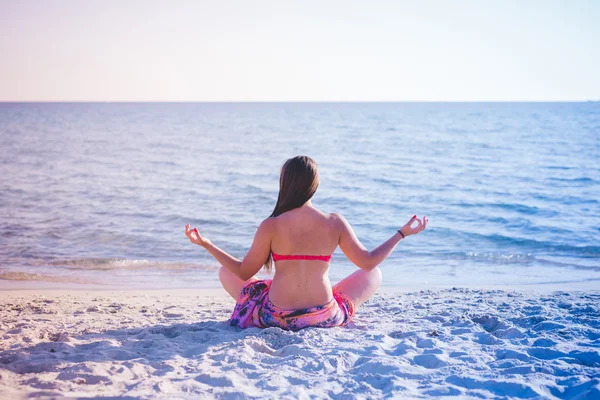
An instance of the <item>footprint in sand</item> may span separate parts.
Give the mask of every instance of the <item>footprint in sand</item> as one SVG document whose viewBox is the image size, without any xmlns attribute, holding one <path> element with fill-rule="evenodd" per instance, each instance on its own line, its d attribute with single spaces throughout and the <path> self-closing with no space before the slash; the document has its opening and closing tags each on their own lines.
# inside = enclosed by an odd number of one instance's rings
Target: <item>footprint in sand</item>
<svg viewBox="0 0 600 400">
<path fill-rule="evenodd" d="M 110 379 L 104 376 L 82 373 L 65 372 L 61 372 L 55 379 L 66 381 L 70 381 L 74 382 L 78 384 L 82 384 L 93 385 L 103 383 L 109 383 Z"/>
<path fill-rule="evenodd" d="M 415 356 L 413 360 L 416 364 L 429 369 L 435 369 L 443 367 L 449 365 L 436 354 L 423 354 Z"/>
<path fill-rule="evenodd" d="M 177 319 L 181 318 L 185 315 L 184 314 L 182 309 L 176 306 L 171 306 L 164 308 L 162 311 L 162 315 L 167 318 L 172 319 Z"/>
<path fill-rule="evenodd" d="M 206 384 L 211 387 L 230 387 L 234 386 L 232 381 L 229 377 L 225 376 L 214 376 L 207 374 L 200 374 L 194 379 L 199 382 Z"/>
</svg>

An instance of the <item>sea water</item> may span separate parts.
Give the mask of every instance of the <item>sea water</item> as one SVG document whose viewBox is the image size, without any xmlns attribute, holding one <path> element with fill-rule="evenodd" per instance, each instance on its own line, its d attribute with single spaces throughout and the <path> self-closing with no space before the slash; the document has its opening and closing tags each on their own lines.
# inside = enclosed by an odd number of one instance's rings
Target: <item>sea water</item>
<svg viewBox="0 0 600 400">
<path fill-rule="evenodd" d="M 600 287 L 600 102 L 576 103 L 50 103 L 0 103 L 0 276 L 4 288 L 17 288 L 33 280 L 55 285 L 77 284 L 86 287 L 153 288 L 197 288 L 218 286 L 217 262 L 183 235 L 187 222 L 230 254 L 243 258 L 261 221 L 272 212 L 277 197 L 280 168 L 287 158 L 308 154 L 319 164 L 321 183 L 312 203 L 324 211 L 344 214 L 367 249 L 373 249 L 392 235 L 414 214 L 429 216 L 428 230 L 402 240 L 392 255 L 381 265 L 385 286 L 427 289 L 441 286 L 542 287 L 558 290 L 574 286 Z M 330 277 L 335 282 L 357 269 L 338 248 L 332 259 Z"/>
</svg>

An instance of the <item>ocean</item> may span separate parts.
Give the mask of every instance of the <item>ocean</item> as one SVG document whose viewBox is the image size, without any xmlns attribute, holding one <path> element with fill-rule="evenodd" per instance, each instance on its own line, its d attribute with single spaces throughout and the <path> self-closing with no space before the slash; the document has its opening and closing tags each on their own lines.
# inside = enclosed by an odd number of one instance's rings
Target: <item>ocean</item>
<svg viewBox="0 0 600 400">
<path fill-rule="evenodd" d="M 402 241 L 391 256 L 381 264 L 385 287 L 426 289 L 449 286 L 561 289 L 600 287 L 600 102 L 574 103 L 0 103 L 0 281 L 4 289 L 28 287 L 34 284 L 46 287 L 191 288 L 218 287 L 217 264 L 204 249 L 190 244 L 183 231 L 188 222 L 225 251 L 243 258 L 261 221 L 272 212 L 277 197 L 279 169 L 287 158 L 307 154 L 319 164 L 321 183 L 312 203 L 323 211 L 343 213 L 367 249 L 374 249 L 415 214 L 429 217 L 428 230 Z M 357 269 L 336 249 L 331 265 L 330 278 L 335 282 Z"/>
</svg>

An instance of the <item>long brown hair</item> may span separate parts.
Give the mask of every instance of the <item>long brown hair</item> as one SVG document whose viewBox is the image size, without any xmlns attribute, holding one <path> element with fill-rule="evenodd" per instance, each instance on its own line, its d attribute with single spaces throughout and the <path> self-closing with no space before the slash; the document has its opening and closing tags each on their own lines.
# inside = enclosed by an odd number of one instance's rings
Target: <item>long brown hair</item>
<svg viewBox="0 0 600 400">
<path fill-rule="evenodd" d="M 280 177 L 280 188 L 277 202 L 273 211 L 269 217 L 276 217 L 290 210 L 300 207 L 312 198 L 318 187 L 319 181 L 318 167 L 315 161 L 309 157 L 305 156 L 297 156 L 287 160 L 282 167 Z M 264 265 L 266 273 L 270 273 L 272 269 L 272 257 L 271 251 Z"/>
</svg>

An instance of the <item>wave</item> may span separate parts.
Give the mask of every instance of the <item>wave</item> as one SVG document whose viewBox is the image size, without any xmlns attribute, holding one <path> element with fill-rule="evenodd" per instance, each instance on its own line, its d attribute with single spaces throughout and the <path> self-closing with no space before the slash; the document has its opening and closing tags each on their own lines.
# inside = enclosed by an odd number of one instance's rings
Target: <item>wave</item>
<svg viewBox="0 0 600 400">
<path fill-rule="evenodd" d="M 23 281 L 43 281 L 47 282 L 68 283 L 89 284 L 93 283 L 96 284 L 98 283 L 88 279 L 84 279 L 77 277 L 67 277 L 63 276 L 47 275 L 35 273 L 30 273 L 18 271 L 12 271 L 8 272 L 0 273 L 0 280 Z"/>
<path fill-rule="evenodd" d="M 507 246 L 508 245 L 526 249 L 526 252 L 535 252 L 560 253 L 566 255 L 570 255 L 585 258 L 600 258 L 600 246 L 589 245 L 585 246 L 577 246 L 545 241 L 539 241 L 532 239 L 505 236 L 498 234 L 492 234 L 488 235 L 471 232 L 460 232 L 460 231 L 438 228 L 437 231 L 443 232 L 446 236 L 457 235 L 467 239 L 471 239 L 479 243 L 483 240 L 499 245 Z"/>
<path fill-rule="evenodd" d="M 544 250 L 550 252 L 559 252 L 577 255 L 578 257 L 593 258 L 600 258 L 600 246 L 577 246 L 553 243 L 554 242 L 538 241 L 530 239 L 511 237 L 509 237 L 497 234 L 492 235 L 487 235 L 487 238 L 498 243 L 507 243 L 538 250 Z"/>
<path fill-rule="evenodd" d="M 61 267 L 71 269 L 94 270 L 150 270 L 148 269 L 175 271 L 202 270 L 207 271 L 215 271 L 219 268 L 214 265 L 177 262 L 170 262 L 113 258 L 86 258 L 84 259 L 77 259 L 57 260 L 43 263 L 43 264 Z"/>
<path fill-rule="evenodd" d="M 492 252 L 453 252 L 437 254 L 433 257 L 437 257 L 448 260 L 467 260 L 491 264 L 536 264 L 546 266 L 564 268 L 571 268 L 579 270 L 597 271 L 600 272 L 600 266 L 586 265 L 579 264 L 571 261 L 560 261 L 552 260 L 542 257 L 537 257 L 530 253 L 514 253 Z M 420 258 L 426 255 L 419 255 Z"/>
<path fill-rule="evenodd" d="M 531 197 L 537 200 L 556 203 L 563 205 L 575 205 L 596 204 L 600 203 L 598 200 L 591 198 L 588 199 L 577 196 L 563 196 L 552 194 L 552 196 L 541 194 L 531 194 Z"/>
<path fill-rule="evenodd" d="M 559 182 L 580 183 L 593 183 L 597 182 L 592 178 L 588 177 L 583 176 L 585 177 L 569 178 L 561 178 L 549 177 L 548 180 Z"/>
<path fill-rule="evenodd" d="M 487 263 L 500 264 L 529 264 L 536 261 L 536 257 L 528 253 L 524 254 L 514 253 L 506 253 L 484 252 L 466 252 L 453 255 L 453 259 L 459 259 L 480 260 Z"/>
<path fill-rule="evenodd" d="M 455 203 L 450 203 L 447 205 L 454 206 L 465 208 L 497 208 L 505 210 L 518 212 L 520 213 L 534 215 L 548 210 L 544 210 L 538 207 L 534 206 L 528 206 L 523 204 L 509 203 L 474 203 L 459 202 Z"/>
</svg>

